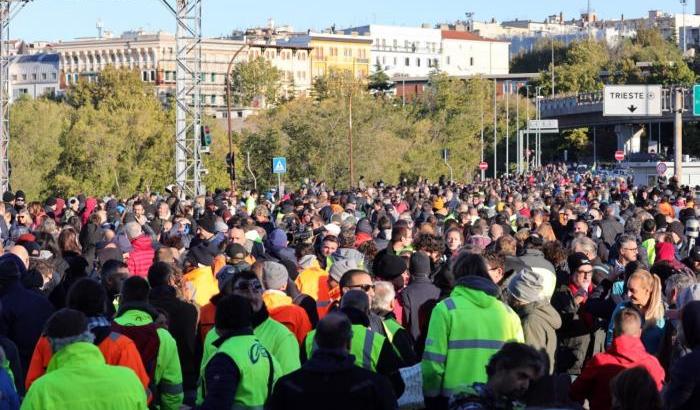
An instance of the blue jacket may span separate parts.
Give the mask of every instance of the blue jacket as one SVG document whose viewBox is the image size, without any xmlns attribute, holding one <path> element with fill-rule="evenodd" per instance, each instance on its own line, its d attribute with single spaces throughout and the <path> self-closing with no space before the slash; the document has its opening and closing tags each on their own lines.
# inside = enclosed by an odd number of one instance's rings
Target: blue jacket
<svg viewBox="0 0 700 410">
<path fill-rule="evenodd" d="M 8 373 L 4 368 L 0 368 L 0 410 L 18 410 L 20 407 L 19 398 L 14 385 Z"/>
</svg>

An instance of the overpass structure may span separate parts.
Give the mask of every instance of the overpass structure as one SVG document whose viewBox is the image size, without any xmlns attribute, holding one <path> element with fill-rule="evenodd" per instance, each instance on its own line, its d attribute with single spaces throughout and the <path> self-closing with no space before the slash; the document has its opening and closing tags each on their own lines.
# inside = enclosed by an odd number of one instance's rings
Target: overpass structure
<svg viewBox="0 0 700 410">
<path fill-rule="evenodd" d="M 559 119 L 559 129 L 568 129 L 586 127 L 594 127 L 658 123 L 672 123 L 675 115 L 672 111 L 673 101 L 673 93 L 669 90 L 664 88 L 662 96 L 662 107 L 663 115 L 656 117 L 641 117 L 637 116 L 623 117 L 603 117 L 603 91 L 579 94 L 571 96 L 559 97 L 540 100 L 541 119 Z M 692 93 L 686 92 L 684 96 L 684 106 L 683 121 L 686 122 L 698 120 L 692 113 L 693 102 Z"/>
</svg>

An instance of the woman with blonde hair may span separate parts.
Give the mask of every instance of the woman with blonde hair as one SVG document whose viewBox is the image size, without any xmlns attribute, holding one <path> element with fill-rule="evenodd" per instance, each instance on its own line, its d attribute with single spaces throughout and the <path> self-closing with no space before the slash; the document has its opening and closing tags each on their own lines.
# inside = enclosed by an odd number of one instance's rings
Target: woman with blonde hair
<svg viewBox="0 0 700 410">
<path fill-rule="evenodd" d="M 644 319 L 642 335 L 642 341 L 648 353 L 653 354 L 657 353 L 663 338 L 663 331 L 665 324 L 665 314 L 661 281 L 659 277 L 643 269 L 636 269 L 627 279 L 625 286 L 625 294 L 626 300 L 619 304 L 613 313 L 612 318 L 622 307 L 631 307 L 637 309 L 642 315 Z M 606 346 L 609 346 L 612 341 L 612 320 L 608 330 L 606 341 Z"/>
</svg>

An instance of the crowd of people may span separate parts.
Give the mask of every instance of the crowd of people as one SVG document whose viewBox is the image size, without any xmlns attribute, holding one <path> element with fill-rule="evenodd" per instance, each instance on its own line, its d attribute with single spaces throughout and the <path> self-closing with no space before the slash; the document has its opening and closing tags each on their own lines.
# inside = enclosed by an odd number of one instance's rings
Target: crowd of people
<svg viewBox="0 0 700 410">
<path fill-rule="evenodd" d="M 451 409 L 455 410 L 547 408 L 641 410 L 700 409 L 700 242 L 699 187 L 681 186 L 673 179 L 650 186 L 636 186 L 629 180 L 566 172 L 566 167 L 552 164 L 535 173 L 467 183 L 445 181 L 365 185 L 342 191 L 308 179 L 297 190 L 284 194 L 220 190 L 190 199 L 175 189 L 123 198 L 78 196 L 29 202 L 22 191 L 4 193 L 0 207 L 0 383 L 0 409 L 323 409 Z"/>
</svg>

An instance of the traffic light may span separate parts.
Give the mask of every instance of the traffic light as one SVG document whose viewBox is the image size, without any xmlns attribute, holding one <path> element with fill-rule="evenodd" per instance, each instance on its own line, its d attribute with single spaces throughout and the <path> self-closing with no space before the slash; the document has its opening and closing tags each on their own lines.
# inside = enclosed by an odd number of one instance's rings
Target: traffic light
<svg viewBox="0 0 700 410">
<path fill-rule="evenodd" d="M 201 131 L 201 146 L 204 147 L 209 147 L 211 144 L 212 140 L 209 126 L 202 126 Z"/>
<path fill-rule="evenodd" d="M 226 164 L 229 166 L 233 165 L 232 164 L 232 155 L 231 153 L 227 153 L 226 156 Z"/>
</svg>

